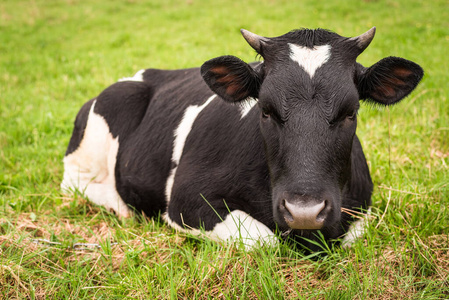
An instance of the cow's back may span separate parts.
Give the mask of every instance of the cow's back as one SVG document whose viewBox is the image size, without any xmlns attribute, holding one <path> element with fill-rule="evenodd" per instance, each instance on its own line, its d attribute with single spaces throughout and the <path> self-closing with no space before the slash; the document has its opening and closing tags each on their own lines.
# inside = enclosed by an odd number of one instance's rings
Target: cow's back
<svg viewBox="0 0 449 300">
<path fill-rule="evenodd" d="M 139 72 L 133 77 L 123 79 L 107 88 L 95 98 L 86 103 L 79 112 L 75 121 L 75 127 L 64 160 L 65 170 L 62 185 L 63 190 L 78 190 L 86 195 L 93 202 L 116 211 L 117 205 L 108 204 L 118 202 L 123 209 L 130 206 L 149 215 L 154 215 L 164 208 L 164 186 L 169 173 L 174 129 L 180 121 L 187 106 L 204 103 L 206 97 L 212 94 L 200 76 L 199 69 L 167 70 L 148 69 Z M 125 212 L 125 216 L 130 214 Z"/>
<path fill-rule="evenodd" d="M 138 83 L 148 88 L 148 92 L 144 94 L 148 99 L 148 105 L 143 109 L 143 113 L 138 126 L 131 132 L 124 134 L 120 141 L 120 146 L 117 158 L 117 165 L 115 173 L 117 190 L 126 203 L 140 212 L 144 212 L 147 216 L 154 216 L 164 211 L 166 206 L 165 191 L 167 179 L 173 166 L 171 162 L 176 128 L 181 121 L 185 111 L 190 106 L 203 104 L 212 93 L 201 78 L 198 69 L 177 70 L 169 71 L 149 69 L 143 73 L 143 82 Z M 121 119 L 117 121 L 121 124 L 125 123 L 129 119 Z M 123 84 L 132 84 L 135 82 L 123 82 Z M 137 106 L 135 110 L 141 109 Z"/>
</svg>

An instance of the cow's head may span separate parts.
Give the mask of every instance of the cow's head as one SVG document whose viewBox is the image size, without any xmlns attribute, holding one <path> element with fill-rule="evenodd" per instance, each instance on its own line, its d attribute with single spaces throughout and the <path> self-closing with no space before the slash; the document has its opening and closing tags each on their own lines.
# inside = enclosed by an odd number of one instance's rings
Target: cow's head
<svg viewBox="0 0 449 300">
<path fill-rule="evenodd" d="M 385 106 L 397 103 L 411 92 L 423 77 L 423 71 L 419 65 L 401 58 L 386 57 L 367 69 L 355 61 L 371 42 L 375 33 L 375 27 L 367 32 L 357 37 L 349 38 L 321 29 L 314 30 L 304 29 L 290 32 L 280 37 L 267 38 L 242 30 L 243 37 L 263 58 L 264 62 L 253 68 L 234 56 L 219 57 L 206 62 L 201 68 L 202 76 L 211 89 L 226 101 L 237 102 L 252 98 L 258 99 L 260 120 L 259 124 L 265 145 L 266 156 L 271 178 L 274 221 L 283 228 L 302 229 L 319 229 L 331 225 L 340 220 L 342 193 L 351 175 L 351 154 L 357 123 L 357 113 L 360 99 Z"/>
</svg>

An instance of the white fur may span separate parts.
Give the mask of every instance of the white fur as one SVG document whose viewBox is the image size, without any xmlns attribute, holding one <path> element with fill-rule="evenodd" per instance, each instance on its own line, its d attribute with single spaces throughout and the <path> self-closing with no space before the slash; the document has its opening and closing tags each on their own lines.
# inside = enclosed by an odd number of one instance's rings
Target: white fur
<svg viewBox="0 0 449 300">
<path fill-rule="evenodd" d="M 369 217 L 371 213 L 371 208 L 369 208 L 367 213 L 364 217 L 352 223 L 348 231 L 345 235 L 342 241 L 342 246 L 345 247 L 350 247 L 355 241 L 363 236 L 365 232 Z"/>
<path fill-rule="evenodd" d="M 298 63 L 309 75 L 312 79 L 316 71 L 321 66 L 328 61 L 331 55 L 331 46 L 329 45 L 316 46 L 312 49 L 304 47 L 289 43 L 290 51 L 290 59 Z"/>
<path fill-rule="evenodd" d="M 119 82 L 126 81 L 134 81 L 143 82 L 143 74 L 145 71 L 145 69 L 139 71 L 132 77 L 125 77 L 118 80 Z"/>
<path fill-rule="evenodd" d="M 228 215 L 226 217 L 223 222 L 217 224 L 212 231 L 208 232 L 209 237 L 215 240 L 231 241 L 235 240 L 239 241 L 241 240 L 246 247 L 252 247 L 259 243 L 265 243 L 273 246 L 277 241 L 277 239 L 273 232 L 264 224 L 256 220 L 246 213 L 239 210 L 234 210 Z"/>
<path fill-rule="evenodd" d="M 197 117 L 200 113 L 212 100 L 216 98 L 216 94 L 207 99 L 205 103 L 199 106 L 197 105 L 192 105 L 188 107 L 185 111 L 182 119 L 180 123 L 176 129 L 174 133 L 175 138 L 174 140 L 172 158 L 172 162 L 175 163 L 176 167 L 172 169 L 166 183 L 166 187 L 165 191 L 167 204 L 170 202 L 171 196 L 174 180 L 179 162 L 184 148 L 185 142 L 192 128 L 193 124 Z"/>
<path fill-rule="evenodd" d="M 239 105 L 241 115 L 240 119 L 243 119 L 251 110 L 257 103 L 257 99 L 255 99 L 251 97 L 250 97 L 245 100 Z"/>
<path fill-rule="evenodd" d="M 107 124 L 104 118 L 93 111 L 97 100 L 95 100 L 91 107 L 83 138 L 78 148 L 73 152 L 64 158 L 64 175 L 61 187 L 64 192 L 71 193 L 76 190 L 83 193 L 94 203 L 115 211 L 120 217 L 127 217 L 131 214 L 130 210 L 120 197 L 116 189 L 115 178 L 114 172 L 116 163 L 116 159 L 119 146 L 118 137 L 114 138 L 110 132 Z"/>
<path fill-rule="evenodd" d="M 272 231 L 264 224 L 256 220 L 246 213 L 240 210 L 234 210 L 227 215 L 223 222 L 217 223 L 215 227 L 210 231 L 200 231 L 199 229 L 191 228 L 187 229 L 179 225 L 170 219 L 167 212 L 163 215 L 163 219 L 167 222 L 167 224 L 176 230 L 190 233 L 196 235 L 203 235 L 215 241 L 234 242 L 242 242 L 246 249 L 250 249 L 258 245 L 266 244 L 264 245 L 274 246 L 278 244 L 278 239 Z"/>
</svg>

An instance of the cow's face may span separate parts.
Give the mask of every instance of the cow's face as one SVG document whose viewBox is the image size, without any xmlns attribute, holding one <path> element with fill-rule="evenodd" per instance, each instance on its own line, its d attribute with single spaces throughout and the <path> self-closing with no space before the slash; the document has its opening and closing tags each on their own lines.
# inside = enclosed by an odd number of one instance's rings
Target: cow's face
<svg viewBox="0 0 449 300">
<path fill-rule="evenodd" d="M 298 30 L 276 38 L 264 38 L 243 30 L 242 34 L 251 46 L 264 58 L 264 62 L 254 69 L 236 57 L 224 56 L 206 62 L 202 67 L 202 75 L 212 90 L 227 101 L 243 101 L 250 97 L 258 99 L 260 130 L 264 140 L 267 162 L 270 171 L 274 220 L 281 228 L 304 229 L 319 229 L 333 224 L 340 219 L 342 195 L 351 174 L 351 153 L 357 122 L 357 114 L 360 99 L 386 105 L 398 102 L 412 91 L 423 76 L 423 70 L 416 64 L 404 59 L 392 57 L 386 58 L 369 68 L 365 68 L 356 62 L 356 58 L 369 44 L 374 36 L 374 28 L 357 38 L 346 38 L 325 30 Z"/>
</svg>

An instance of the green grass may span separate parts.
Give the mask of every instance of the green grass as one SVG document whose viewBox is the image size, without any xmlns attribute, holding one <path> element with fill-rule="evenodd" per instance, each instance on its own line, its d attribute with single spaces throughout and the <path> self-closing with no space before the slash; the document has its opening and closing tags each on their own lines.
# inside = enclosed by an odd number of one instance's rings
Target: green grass
<svg viewBox="0 0 449 300">
<path fill-rule="evenodd" d="M 109 298 L 166 299 L 170 298 L 277 299 L 402 299 L 413 298 L 436 299 L 449 298 L 449 81 L 447 52 L 449 48 L 449 5 L 446 0 L 284 1 L 265 0 L 261 1 L 155 1 L 1 0 L 0 9 L 0 298 L 22 299 Z M 363 144 L 376 187 L 373 196 L 373 215 L 366 236 L 349 249 L 330 249 L 328 255 L 316 260 L 281 245 L 274 249 L 263 248 L 250 252 L 177 233 L 156 220 L 120 220 L 77 196 L 68 199 L 58 191 L 63 172 L 62 159 L 71 134 L 74 117 L 82 104 L 119 78 L 132 75 L 142 68 L 181 68 L 199 66 L 210 58 L 226 54 L 235 55 L 247 61 L 255 60 L 254 52 L 241 37 L 238 29 L 243 28 L 265 36 L 276 36 L 298 27 L 327 28 L 346 36 L 359 35 L 373 26 L 377 26 L 377 34 L 372 44 L 358 59 L 366 67 L 389 55 L 401 56 L 419 63 L 427 74 L 412 96 L 394 107 L 383 109 L 363 105 L 359 116 L 358 134 Z M 87 245 L 80 250 L 78 243 L 99 244 L 101 248 Z"/>
</svg>

